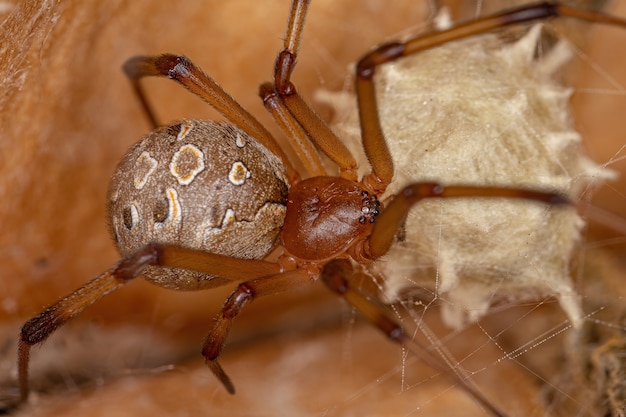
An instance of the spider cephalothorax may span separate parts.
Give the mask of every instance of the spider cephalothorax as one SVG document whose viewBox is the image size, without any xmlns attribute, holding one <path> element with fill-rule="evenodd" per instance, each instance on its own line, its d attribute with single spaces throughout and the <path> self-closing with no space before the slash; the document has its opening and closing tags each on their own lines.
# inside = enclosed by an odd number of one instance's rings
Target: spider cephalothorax
<svg viewBox="0 0 626 417">
<path fill-rule="evenodd" d="M 330 259 L 347 252 L 354 242 L 361 240 L 370 234 L 376 217 L 379 213 L 380 205 L 375 195 L 371 195 L 361 184 L 339 177 L 314 177 L 299 182 L 290 192 L 282 238 L 283 245 L 290 254 L 304 260 L 321 260 Z"/>
</svg>

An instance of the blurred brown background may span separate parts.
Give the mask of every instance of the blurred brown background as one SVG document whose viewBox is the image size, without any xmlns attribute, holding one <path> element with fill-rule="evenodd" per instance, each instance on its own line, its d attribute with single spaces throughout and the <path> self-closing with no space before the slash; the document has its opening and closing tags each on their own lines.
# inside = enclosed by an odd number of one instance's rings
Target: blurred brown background
<svg viewBox="0 0 626 417">
<path fill-rule="evenodd" d="M 270 79 L 275 54 L 280 50 L 289 1 L 149 1 L 41 1 L 5 3 L 0 11 L 0 85 L 0 311 L 4 340 L 10 340 L 23 320 L 113 265 L 118 259 L 105 223 L 105 196 L 109 176 L 123 152 L 149 128 L 120 68 L 128 56 L 178 52 L 191 58 L 264 123 L 277 133 L 256 94 L 259 83 Z M 378 415 L 406 413 L 414 402 L 428 405 L 432 412 L 459 401 L 454 409 L 477 409 L 461 392 L 413 389 L 403 396 L 397 383 L 387 386 L 374 378 L 387 370 L 394 375 L 402 370 L 401 350 L 387 344 L 373 331 L 347 324 L 353 315 L 320 286 L 288 296 L 258 302 L 238 321 L 235 340 L 248 340 L 251 334 L 283 333 L 278 345 L 263 339 L 242 355 L 234 352 L 227 366 L 242 394 L 233 398 L 225 396 L 196 357 L 179 372 L 110 381 L 84 392 L 74 388 L 41 400 L 23 413 L 31 415 L 81 414 L 96 415 L 114 409 L 118 415 L 134 415 L 142 411 L 163 410 L 167 413 L 240 409 L 246 415 L 299 415 L 333 405 L 332 416 L 362 409 Z M 349 83 L 347 69 L 366 49 L 394 35 L 427 29 L 434 2 L 421 1 L 347 0 L 342 2 L 314 0 L 295 77 L 295 84 L 306 98 L 320 88 L 339 90 Z M 626 111 L 624 94 L 626 58 L 618 45 L 625 45 L 626 32 L 582 25 L 575 40 L 582 53 L 567 76 L 581 92 L 574 95 L 575 116 L 591 156 L 600 163 L 622 158 L 626 138 L 622 114 Z M 138 280 L 90 309 L 83 318 L 110 328 L 129 323 L 146 324 L 181 348 L 163 360 L 164 365 L 196 351 L 229 289 L 200 293 L 178 293 L 156 288 Z M 167 80 L 148 80 L 150 96 L 161 120 L 218 117 L 207 105 Z M 520 380 L 507 395 L 497 381 L 489 389 L 501 401 L 511 394 L 521 401 L 528 396 L 530 405 L 519 405 L 520 409 L 533 410 L 534 381 L 530 372 L 513 374 Z M 600 191 L 595 204 L 626 216 L 625 176 Z M 324 360 L 293 373 L 297 357 L 280 369 L 293 371 L 291 375 L 271 377 L 265 363 L 278 363 L 301 349 L 304 355 L 313 347 Z M 589 240 L 623 255 L 623 235 L 597 227 Z M 265 378 L 282 382 L 301 391 L 288 402 L 275 400 L 274 409 L 268 396 L 277 395 Z M 449 2 L 455 21 L 470 18 L 476 13 L 475 2 Z M 333 364 L 351 375 L 345 379 L 323 378 L 324 363 L 332 370 Z M 339 323 L 337 327 L 323 328 L 310 336 L 296 326 L 315 327 L 316 323 Z M 503 2 L 485 1 L 481 13 L 500 9 Z M 325 403 L 313 401 L 320 391 L 337 396 Z M 359 396 L 359 378 L 371 383 L 366 396 Z M 626 171 L 625 161 L 609 162 L 611 169 Z M 620 94 L 593 94 L 592 89 L 612 89 Z M 598 77 L 590 68 L 596 64 L 609 75 Z M 626 11 L 607 6 L 611 12 L 626 17 Z M 323 117 L 331 117 L 327 108 L 316 106 Z M 7 347 L 2 362 L 13 354 Z M 158 351 L 158 345 L 141 348 Z"/>
</svg>

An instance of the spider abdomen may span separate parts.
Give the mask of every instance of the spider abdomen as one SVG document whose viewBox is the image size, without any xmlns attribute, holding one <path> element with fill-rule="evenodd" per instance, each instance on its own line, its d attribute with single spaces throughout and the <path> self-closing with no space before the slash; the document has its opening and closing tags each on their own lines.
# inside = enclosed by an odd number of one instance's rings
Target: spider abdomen
<svg viewBox="0 0 626 417">
<path fill-rule="evenodd" d="M 338 177 L 314 177 L 302 181 L 291 188 L 287 205 L 287 211 L 282 236 L 283 246 L 293 255 L 305 260 L 324 260 L 343 253 L 359 238 L 370 234 L 374 218 L 378 213 L 380 206 L 375 196 L 369 195 L 358 183 Z"/>
<path fill-rule="evenodd" d="M 275 246 L 284 219 L 288 186 L 284 174 L 284 167 L 277 157 L 244 132 L 230 124 L 196 120 L 183 120 L 149 133 L 125 155 L 112 177 L 108 196 L 111 231 L 122 256 L 129 255 L 151 242 L 161 242 L 239 258 L 258 259 L 265 257 Z M 144 274 L 146 278 L 162 286 L 181 289 L 196 289 L 212 278 L 195 272 L 148 267 Z"/>
</svg>

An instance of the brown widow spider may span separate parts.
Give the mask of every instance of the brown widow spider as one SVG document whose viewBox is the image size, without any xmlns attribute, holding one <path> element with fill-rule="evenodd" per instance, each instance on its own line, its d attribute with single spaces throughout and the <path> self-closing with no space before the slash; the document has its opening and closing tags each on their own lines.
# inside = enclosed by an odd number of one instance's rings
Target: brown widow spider
<svg viewBox="0 0 626 417">
<path fill-rule="evenodd" d="M 154 130 L 126 155 L 113 177 L 109 192 L 111 227 L 123 259 L 118 265 L 41 312 L 23 326 L 19 346 L 19 372 L 21 401 L 28 396 L 28 363 L 30 347 L 45 340 L 53 331 L 93 303 L 139 275 L 160 286 L 181 290 L 212 288 L 230 282 L 241 282 L 228 298 L 201 351 L 209 367 L 230 393 L 235 388 L 217 361 L 234 318 L 246 304 L 258 297 L 285 291 L 320 278 L 343 297 L 392 340 L 401 343 L 433 367 L 447 373 L 492 414 L 502 415 L 489 401 L 410 338 L 388 314 L 349 285 L 361 273 L 355 264 L 369 264 L 385 254 L 394 242 L 409 210 L 423 198 L 518 198 L 556 205 L 568 204 L 567 198 L 551 192 L 500 187 L 444 186 L 434 183 L 415 183 L 382 203 L 375 196 L 382 195 L 394 176 L 393 163 L 387 149 L 378 118 L 373 79 L 376 66 L 454 40 L 517 23 L 554 16 L 568 16 L 591 21 L 626 26 L 622 20 L 561 5 L 542 4 L 522 8 L 400 43 L 388 43 L 367 54 L 358 64 L 356 81 L 363 145 L 373 172 L 358 180 L 355 161 L 342 143 L 299 97 L 291 80 L 309 1 L 294 0 L 287 28 L 284 50 L 277 56 L 274 83 L 261 85 L 260 93 L 265 105 L 293 145 L 307 174 L 299 174 L 267 130 L 196 66 L 183 56 L 136 57 L 124 65 L 153 125 L 157 125 L 138 80 L 146 76 L 168 76 L 211 104 L 229 120 L 229 124 L 187 120 Z M 330 158 L 340 169 L 339 177 L 329 177 L 317 154 L 318 150 Z M 261 261 L 276 245 L 279 237 L 285 252 L 277 262 Z"/>
</svg>

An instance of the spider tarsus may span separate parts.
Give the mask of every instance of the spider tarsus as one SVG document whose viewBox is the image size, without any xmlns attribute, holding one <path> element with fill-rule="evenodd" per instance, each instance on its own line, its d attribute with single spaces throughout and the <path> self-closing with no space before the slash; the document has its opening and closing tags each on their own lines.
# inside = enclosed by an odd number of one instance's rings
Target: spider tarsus
<svg viewBox="0 0 626 417">
<path fill-rule="evenodd" d="M 24 403 L 28 399 L 29 393 L 29 386 L 28 379 L 29 371 L 28 366 L 30 358 L 30 347 L 27 343 L 22 340 L 18 341 L 18 375 L 19 403 Z"/>
<path fill-rule="evenodd" d="M 207 366 L 218 379 L 222 384 L 229 394 L 234 395 L 236 391 L 234 385 L 219 363 L 215 360 L 207 359 L 205 362 Z"/>
<path fill-rule="evenodd" d="M 144 76 L 154 76 L 161 75 L 155 67 L 153 59 L 151 57 L 141 56 L 136 56 L 129 59 L 123 64 L 122 69 L 125 74 L 133 81 L 136 82 L 140 78 Z"/>
</svg>

